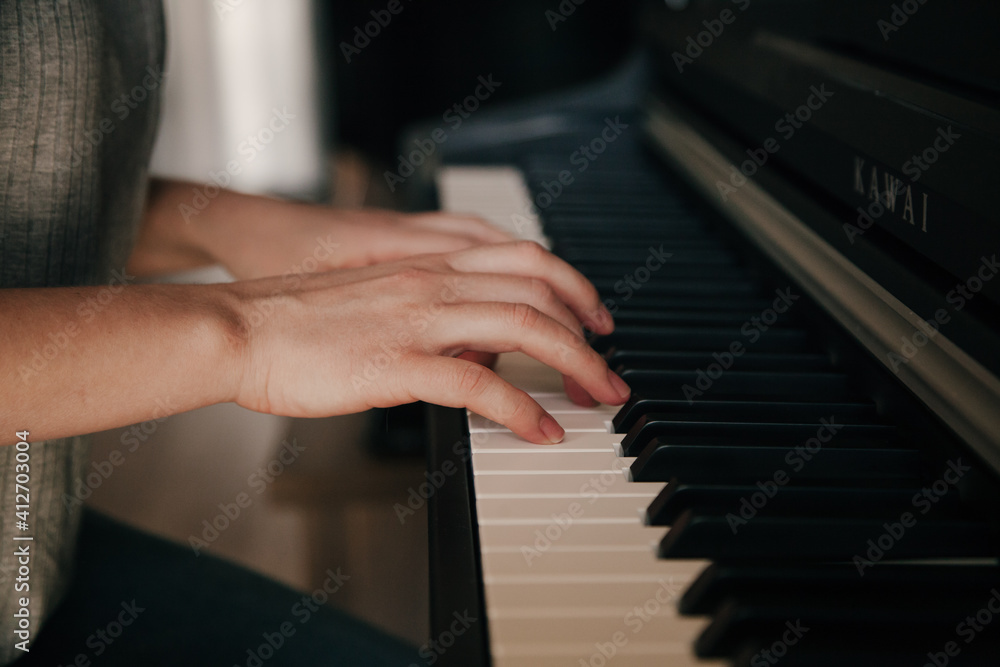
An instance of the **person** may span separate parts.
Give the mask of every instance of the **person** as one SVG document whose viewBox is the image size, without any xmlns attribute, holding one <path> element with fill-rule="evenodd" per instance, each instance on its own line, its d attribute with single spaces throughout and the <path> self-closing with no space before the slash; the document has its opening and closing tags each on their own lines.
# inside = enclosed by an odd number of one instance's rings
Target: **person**
<svg viewBox="0 0 1000 667">
<path fill-rule="evenodd" d="M 582 329 L 610 333 L 614 322 L 591 283 L 536 243 L 512 241 L 477 218 L 439 213 L 406 215 L 385 211 L 343 211 L 223 191 L 189 224 L 180 212 L 191 196 L 192 185 L 149 178 L 148 163 L 157 121 L 164 45 L 163 11 L 157 0 L 13 0 L 0 3 L 0 115 L 0 380 L 0 491 L 3 495 L 1 578 L 13 590 L 18 564 L 12 550 L 18 471 L 30 478 L 29 530 L 32 534 L 30 592 L 0 595 L 5 638 L 0 661 L 53 659 L 58 633 L 79 638 L 65 647 L 67 661 L 97 653 L 86 633 L 103 624 L 100 614 L 85 615 L 98 596 L 128 605 L 129 584 L 162 577 L 158 610 L 146 612 L 164 631 L 142 634 L 142 664 L 173 664 L 182 654 L 178 638 L 194 639 L 201 658 L 225 645 L 210 638 L 246 639 L 240 609 L 261 610 L 259 600 L 288 598 L 219 564 L 191 566 L 149 537 L 126 534 L 98 518 L 85 518 L 79 554 L 72 553 L 82 513 L 60 501 L 87 462 L 87 434 L 163 416 L 164 398 L 176 413 L 226 401 L 260 412 L 297 417 L 324 417 L 420 401 L 472 409 L 539 445 L 560 442 L 565 432 L 533 399 L 480 364 L 483 355 L 520 350 L 562 372 L 569 396 L 581 404 L 625 402 L 629 388 L 584 341 Z M 331 616 L 336 631 L 311 630 L 318 642 L 337 642 L 361 664 L 379 664 L 375 654 L 392 642 Z M 216 263 L 225 266 L 238 280 L 215 285 L 135 284 L 136 279 Z M 17 612 L 25 595 L 31 616 L 27 642 L 17 647 Z M 44 623 L 64 596 L 67 601 L 46 628 Z M 199 605 L 190 598 L 198 587 L 207 601 Z M 313 258 L 313 272 L 292 270 Z M 78 581 L 66 583 L 75 561 Z M 247 591 L 258 591 L 257 602 L 246 601 Z"/>
</svg>

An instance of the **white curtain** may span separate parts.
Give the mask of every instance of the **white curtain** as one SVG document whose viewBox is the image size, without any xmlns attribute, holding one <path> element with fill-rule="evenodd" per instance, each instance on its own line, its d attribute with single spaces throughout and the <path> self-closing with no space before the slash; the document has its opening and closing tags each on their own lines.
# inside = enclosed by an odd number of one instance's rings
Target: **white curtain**
<svg viewBox="0 0 1000 667">
<path fill-rule="evenodd" d="M 151 166 L 155 174 L 202 182 L 224 179 L 223 171 L 231 178 L 230 187 L 246 192 L 278 194 L 310 198 L 324 192 L 327 182 L 318 110 L 312 0 L 165 0 L 168 33 L 167 74 L 160 131 Z"/>
</svg>

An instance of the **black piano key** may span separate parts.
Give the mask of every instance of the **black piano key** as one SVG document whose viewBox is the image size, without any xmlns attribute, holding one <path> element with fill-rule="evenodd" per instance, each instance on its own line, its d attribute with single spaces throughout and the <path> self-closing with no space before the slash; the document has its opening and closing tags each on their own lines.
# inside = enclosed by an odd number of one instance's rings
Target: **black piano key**
<svg viewBox="0 0 1000 667">
<path fill-rule="evenodd" d="M 876 567 L 866 569 L 861 577 L 856 566 L 845 562 L 821 564 L 786 564 L 777 565 L 760 564 L 714 563 L 704 570 L 684 593 L 678 604 L 678 611 L 685 615 L 705 615 L 715 612 L 728 597 L 764 600 L 773 595 L 793 592 L 803 597 L 819 600 L 846 592 L 866 593 L 891 598 L 916 590 L 921 590 L 934 597 L 955 593 L 962 595 L 979 593 L 1000 586 L 1000 564 L 899 564 L 881 563 Z"/>
<path fill-rule="evenodd" d="M 845 650 L 857 656 L 907 654 L 914 657 L 944 646 L 946 642 L 957 640 L 956 628 L 970 613 L 974 615 L 993 596 L 989 590 L 963 595 L 928 596 L 917 589 L 908 595 L 882 600 L 863 595 L 835 595 L 825 600 L 777 599 L 758 601 L 737 598 L 727 600 L 696 641 L 695 650 L 699 657 L 723 657 L 737 654 L 748 645 L 758 650 L 784 641 L 788 657 L 795 655 L 797 647 L 818 657 Z M 982 649 L 997 650 L 1000 646 L 1000 632 L 995 629 L 977 635 L 976 642 Z"/>
<path fill-rule="evenodd" d="M 748 371 L 831 371 L 829 356 L 821 353 L 769 353 L 747 352 L 738 357 L 724 356 L 717 352 L 691 351 L 684 352 L 616 350 L 605 356 L 609 366 L 616 371 L 637 370 L 696 370 L 701 369 L 714 374 L 716 369 Z"/>
<path fill-rule="evenodd" d="M 702 295 L 694 296 L 687 296 L 683 295 L 675 296 L 645 294 L 640 290 L 627 298 L 623 295 L 612 295 L 609 299 L 615 307 L 612 314 L 623 308 L 649 310 L 668 310 L 672 309 L 687 310 L 716 310 L 737 309 L 757 314 L 772 306 L 772 300 L 763 299 L 758 296 L 706 296 Z"/>
<path fill-rule="evenodd" d="M 760 514 L 775 514 L 783 516 L 891 517 L 912 508 L 912 499 L 920 492 L 920 488 L 905 488 L 796 486 L 793 479 L 780 486 L 772 479 L 762 480 L 756 485 L 720 485 L 668 483 L 646 510 L 646 524 L 671 526 L 686 510 L 693 509 L 725 513 L 729 512 L 746 520 L 750 520 Z M 933 508 L 936 515 L 958 512 L 960 505 L 958 492 L 950 489 Z"/>
<path fill-rule="evenodd" d="M 621 326 L 607 336 L 594 337 L 591 341 L 592 348 L 602 353 L 615 350 L 642 350 L 687 351 L 698 350 L 712 352 L 730 350 L 737 342 L 743 351 L 768 352 L 814 352 L 806 334 L 803 330 L 772 328 L 752 337 L 742 333 L 740 328 L 698 327 L 685 327 Z"/>
<path fill-rule="evenodd" d="M 879 447 L 887 430 L 843 432 L 817 452 L 796 453 L 795 446 L 815 433 L 817 419 L 834 415 L 848 425 L 878 425 L 877 411 L 867 397 L 856 395 L 845 375 L 833 373 L 827 356 L 812 346 L 806 334 L 789 327 L 798 314 L 794 309 L 772 325 L 767 335 L 751 345 L 739 332 L 741 325 L 773 305 L 750 273 L 726 247 L 716 241 L 696 213 L 650 172 L 634 168 L 640 159 L 634 151 L 625 158 L 609 153 L 603 162 L 580 176 L 541 212 L 557 252 L 595 282 L 618 321 L 618 344 L 594 341 L 611 365 L 639 390 L 614 419 L 620 433 L 646 417 L 633 439 L 652 444 L 630 469 L 632 476 L 677 471 L 687 475 L 670 482 L 648 511 L 674 519 L 688 507 L 721 515 L 765 486 L 778 470 L 786 470 L 793 481 L 779 489 L 753 519 L 772 517 L 813 521 L 824 518 L 868 520 L 905 511 L 924 479 L 924 457 L 912 446 Z M 732 378 L 710 377 L 712 388 L 692 400 L 675 392 L 690 378 L 720 361 L 710 355 L 736 342 L 749 349 L 725 374 Z M 809 598 L 793 601 L 801 609 L 822 609 L 823 599 L 843 600 L 847 581 L 811 580 L 802 574 L 790 584 Z M 852 630 L 865 631 L 850 619 L 830 627 L 847 631 L 832 642 L 812 636 L 811 662 L 786 655 L 784 665 L 808 664 L 818 667 Z M 546 191 L 565 165 L 561 155 L 529 160 L 529 179 L 536 195 Z M 846 651 L 838 665 L 895 664 L 866 662 L 873 652 L 892 643 L 876 641 L 885 628 L 877 625 Z M 638 287 L 626 293 L 618 287 L 660 246 L 673 256 Z M 953 488 L 923 520 L 959 513 L 961 502 Z M 873 608 L 892 587 L 882 587 L 875 596 L 869 588 L 855 594 L 862 607 Z M 773 588 L 736 588 L 736 596 L 775 596 Z M 742 646 L 768 647 L 756 633 L 744 633 Z M 860 578 L 849 564 L 844 573 L 869 584 L 882 574 Z M 742 657 L 754 667 L 764 664 L 754 652 Z M 932 600 L 947 588 L 926 583 Z M 699 422 L 708 422 L 708 432 L 688 433 Z M 925 628 L 937 628 L 936 619 L 923 618 Z M 730 328 L 724 339 L 707 331 Z M 803 465 L 797 472 L 788 459 L 789 455 Z M 779 331 L 792 332 L 785 341 Z"/>
<path fill-rule="evenodd" d="M 906 519 L 902 513 L 894 518 L 816 518 L 757 516 L 749 520 L 738 521 L 732 513 L 689 510 L 681 515 L 659 544 L 658 557 L 675 559 L 708 558 L 719 560 L 830 560 L 866 558 L 869 554 L 887 553 L 889 559 L 996 557 L 1000 552 L 997 527 L 984 521 L 928 518 L 911 507 Z M 879 540 L 890 548 L 878 550 Z"/>
<path fill-rule="evenodd" d="M 785 423 L 812 423 L 833 415 L 845 422 L 857 424 L 877 423 L 879 419 L 874 403 L 810 403 L 775 401 L 689 401 L 676 399 L 671 400 L 647 401 L 647 406 L 653 410 L 647 412 L 620 410 L 612 420 L 616 433 L 628 433 L 640 420 L 679 420 L 724 422 L 751 421 Z"/>
<path fill-rule="evenodd" d="M 674 265 L 667 264 L 649 272 L 649 277 L 659 281 L 705 279 L 736 281 L 747 281 L 746 272 L 738 267 L 710 267 L 693 264 Z M 626 285 L 629 279 L 635 281 L 637 268 L 645 265 L 645 255 L 639 253 L 634 259 L 624 262 L 619 261 L 599 263 L 593 262 L 570 262 L 574 268 L 591 280 L 614 280 L 616 284 Z M 746 315 L 757 314 L 748 309 Z"/>
<path fill-rule="evenodd" d="M 920 452 L 915 449 L 893 448 L 862 449 L 844 448 L 822 448 L 812 453 L 806 446 L 792 447 L 764 447 L 704 444 L 665 444 L 654 440 L 630 466 L 629 475 L 635 481 L 667 482 L 678 478 L 682 483 L 753 484 L 764 479 L 772 479 L 777 471 L 785 471 L 800 484 L 826 484 L 836 486 L 848 486 L 868 481 L 877 481 L 884 486 L 920 486 L 924 468 Z"/>
<path fill-rule="evenodd" d="M 675 220 L 672 224 L 663 225 L 654 232 L 644 233 L 628 220 L 604 220 L 601 226 L 588 225 L 582 226 L 579 221 L 570 221 L 565 226 L 547 225 L 548 232 L 557 236 L 553 247 L 561 256 L 578 249 L 590 252 L 596 249 L 611 247 L 632 250 L 644 257 L 652 247 L 658 250 L 662 244 L 665 252 L 671 250 L 665 246 L 699 247 L 717 252 L 725 252 L 714 239 L 696 226 Z M 608 257 L 597 255 L 594 260 L 603 264 L 608 261 Z"/>
<path fill-rule="evenodd" d="M 617 326 L 708 326 L 712 327 L 741 326 L 748 321 L 752 314 L 745 311 L 709 311 L 705 310 L 693 311 L 672 310 L 668 311 L 635 310 L 622 308 L 613 316 Z M 771 326 L 786 326 L 795 320 L 789 315 L 779 315 Z"/>
<path fill-rule="evenodd" d="M 557 212 L 563 215 L 585 214 L 607 218 L 636 216 L 641 217 L 680 215 L 687 213 L 686 209 L 681 206 L 675 207 L 662 205 L 655 202 L 646 202 L 638 201 L 634 202 L 624 201 L 611 203 L 595 199 L 588 201 L 579 201 L 571 204 L 561 196 L 555 208 Z"/>
<path fill-rule="evenodd" d="M 725 396 L 722 400 L 689 400 L 685 398 L 651 398 L 635 392 L 612 419 L 616 433 L 626 433 L 643 415 L 657 413 L 670 414 L 675 413 L 712 415 L 713 420 L 727 420 L 727 415 L 732 414 L 737 419 L 740 415 L 753 414 L 758 409 L 763 418 L 770 414 L 781 413 L 783 406 L 789 406 L 789 415 L 799 414 L 803 415 L 816 414 L 809 406 L 815 406 L 817 421 L 820 417 L 832 414 L 851 414 L 851 406 L 869 406 L 874 411 L 874 405 L 857 400 L 832 402 L 828 400 L 808 395 L 799 395 L 787 399 L 772 397 L 768 400 L 762 400 L 758 397 Z M 838 407 L 842 411 L 832 411 Z M 802 420 L 811 420 L 804 416 Z M 815 401 L 809 402 L 812 397 Z"/>
<path fill-rule="evenodd" d="M 596 215 L 577 215 L 569 217 L 552 214 L 546 216 L 547 221 L 544 227 L 546 233 L 561 241 L 571 243 L 577 238 L 591 237 L 596 238 L 606 237 L 621 238 L 625 232 L 633 239 L 641 238 L 651 243 L 660 243 L 672 238 L 706 239 L 704 230 L 689 216 L 682 212 L 674 215 L 644 216 L 625 217 L 617 214 L 604 212 Z"/>
<path fill-rule="evenodd" d="M 647 243 L 645 248 L 623 247 L 611 242 L 591 248 L 579 246 L 560 250 L 559 256 L 571 264 L 590 264 L 599 262 L 607 266 L 612 264 L 622 271 L 616 278 L 631 274 L 641 267 L 649 271 L 649 275 L 660 279 L 675 280 L 685 273 L 689 275 L 700 268 L 701 277 L 724 283 L 735 280 L 730 276 L 720 275 L 707 270 L 714 267 L 730 271 L 736 268 L 733 264 L 733 258 L 709 244 L 693 241 L 661 241 L 657 243 Z M 600 276 L 594 276 L 600 283 Z"/>
<path fill-rule="evenodd" d="M 787 400 L 796 400 L 807 395 L 814 401 L 841 401 L 852 398 L 852 390 L 845 374 L 816 372 L 763 372 L 730 370 L 715 374 L 714 378 L 701 368 L 695 371 L 669 371 L 634 369 L 626 369 L 620 375 L 636 395 L 653 398 L 682 398 L 692 402 L 700 398 L 719 399 L 737 397 L 754 397 L 758 399 L 781 398 Z"/>
<path fill-rule="evenodd" d="M 650 295 L 675 297 L 680 296 L 704 296 L 708 297 L 759 296 L 759 287 L 753 283 L 711 279 L 665 280 L 649 280 L 643 283 L 634 282 L 630 286 L 620 279 L 596 278 L 591 281 L 602 298 L 614 299 L 617 297 L 625 299 L 627 295 L 639 292 Z"/>
<path fill-rule="evenodd" d="M 838 637 L 799 644 L 794 652 L 787 654 L 779 660 L 781 667 L 854 667 L 934 667 L 934 663 L 929 660 L 930 653 L 937 656 L 938 664 L 950 667 L 997 667 L 997 647 L 991 644 L 980 646 L 974 644 L 956 658 L 949 658 L 943 651 L 943 647 L 949 640 L 939 639 L 939 643 L 927 642 L 920 649 L 914 646 L 912 639 L 902 637 L 894 644 L 874 642 L 870 647 L 854 647 L 851 641 Z M 772 655 L 773 640 L 770 644 L 765 641 L 757 644 L 747 644 L 731 658 L 731 667 L 762 667 L 769 664 L 764 655 Z"/>
<path fill-rule="evenodd" d="M 646 415 L 636 422 L 622 440 L 621 449 L 624 456 L 637 456 L 654 441 L 670 444 L 676 442 L 693 445 L 703 437 L 707 443 L 747 446 L 799 446 L 814 438 L 825 447 L 841 446 L 874 448 L 892 445 L 896 430 L 894 426 L 879 424 L 861 424 L 843 423 L 837 414 L 830 413 L 820 418 L 820 423 L 785 423 L 722 421 L 710 421 L 695 417 L 690 419 L 670 420 L 655 414 Z"/>
</svg>

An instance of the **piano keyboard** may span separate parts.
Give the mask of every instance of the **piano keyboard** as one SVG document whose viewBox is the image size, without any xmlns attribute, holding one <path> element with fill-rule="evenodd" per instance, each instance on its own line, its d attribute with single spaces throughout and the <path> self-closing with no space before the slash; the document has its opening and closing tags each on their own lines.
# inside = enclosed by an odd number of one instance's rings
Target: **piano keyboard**
<svg viewBox="0 0 1000 667">
<path fill-rule="evenodd" d="M 658 482 L 630 483 L 624 473 L 635 459 L 615 454 L 622 437 L 613 433 L 611 422 L 618 410 L 608 405 L 585 409 L 570 402 L 563 392 L 559 373 L 521 353 L 502 354 L 495 369 L 499 375 L 530 394 L 559 421 L 567 433 L 561 444 L 543 447 L 526 442 L 505 428 L 471 412 L 468 416 L 486 607 L 494 667 L 550 667 L 606 664 L 628 666 L 673 665 L 708 664 L 693 657 L 690 646 L 705 624 L 704 620 L 678 618 L 675 601 L 708 562 L 702 560 L 668 561 L 656 559 L 656 545 L 665 530 L 643 524 L 642 515 L 665 485 Z M 445 168 L 438 173 L 438 188 L 443 210 L 473 212 L 515 236 L 548 244 L 519 171 L 502 168 Z"/>
<path fill-rule="evenodd" d="M 490 658 L 495 667 L 639 665 L 918 665 L 954 640 L 956 623 L 986 604 L 999 581 L 997 525 L 969 509 L 958 488 L 980 473 L 970 456 L 952 456 L 936 428 L 886 419 L 856 376 L 837 366 L 800 317 L 808 298 L 792 285 L 767 288 L 706 227 L 685 201 L 665 187 L 659 174 L 625 169 L 612 155 L 545 207 L 545 229 L 531 212 L 532 194 L 519 171 L 510 168 L 448 167 L 438 172 L 439 196 L 444 210 L 478 213 L 500 227 L 546 244 L 595 282 L 616 317 L 616 333 L 592 342 L 634 391 L 624 408 L 575 406 L 563 395 L 559 374 L 520 354 L 501 355 L 496 372 L 535 397 L 567 430 L 563 443 L 548 447 L 533 445 L 475 414 L 467 415 Z M 1000 616 L 990 632 L 984 629 L 952 664 L 998 664 Z M 540 195 L 564 165 L 542 158 L 529 160 L 527 177 Z M 901 527 L 906 510 L 915 522 Z"/>
</svg>

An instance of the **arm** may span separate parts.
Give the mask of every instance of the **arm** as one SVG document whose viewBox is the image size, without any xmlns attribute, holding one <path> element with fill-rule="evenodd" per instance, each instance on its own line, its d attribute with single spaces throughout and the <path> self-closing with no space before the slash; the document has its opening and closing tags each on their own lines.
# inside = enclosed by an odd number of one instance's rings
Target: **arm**
<svg viewBox="0 0 1000 667">
<path fill-rule="evenodd" d="M 235 396 L 234 382 L 243 344 L 239 332 L 236 302 L 218 286 L 143 285 L 139 286 L 23 289 L 0 289 L 0 350 L 0 378 L 3 409 L 0 413 L 0 444 L 11 444 L 14 430 L 29 430 L 33 441 L 88 433 L 230 400 Z"/>
<path fill-rule="evenodd" d="M 563 372 L 598 401 L 620 405 L 629 391 L 582 338 L 580 324 L 605 334 L 614 327 L 595 290 L 577 271 L 531 242 L 476 246 L 448 254 L 426 255 L 374 266 L 308 275 L 289 275 L 218 285 L 152 285 L 124 287 L 88 322 L 80 308 L 109 288 L 62 288 L 0 291 L 0 348 L 0 378 L 3 382 L 0 445 L 15 442 L 15 430 L 30 430 L 32 439 L 48 439 L 115 427 L 163 415 L 164 402 L 174 413 L 230 400 L 260 412 L 303 417 L 329 416 L 421 400 L 475 410 L 535 443 L 552 443 L 562 438 L 562 430 L 533 399 L 480 365 L 456 357 L 466 351 L 497 352 L 520 350 Z M 61 333 L 67 342 L 36 374 L 25 374 L 37 350 L 62 343 Z"/>
</svg>

